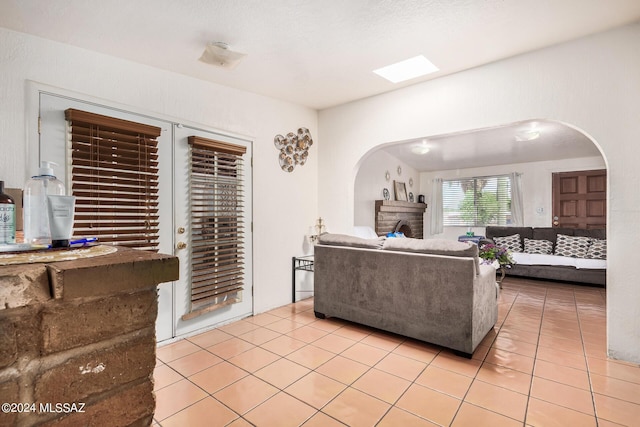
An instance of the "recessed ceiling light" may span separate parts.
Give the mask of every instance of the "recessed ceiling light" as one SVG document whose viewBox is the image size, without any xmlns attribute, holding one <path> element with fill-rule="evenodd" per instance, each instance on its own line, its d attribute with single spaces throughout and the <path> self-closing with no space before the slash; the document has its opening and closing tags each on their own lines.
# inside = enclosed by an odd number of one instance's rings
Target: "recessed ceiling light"
<svg viewBox="0 0 640 427">
<path fill-rule="evenodd" d="M 440 70 L 425 57 L 420 55 L 388 66 L 387 66 L 374 70 L 373 72 L 386 79 L 394 83 L 397 83 L 435 72 Z"/>
</svg>

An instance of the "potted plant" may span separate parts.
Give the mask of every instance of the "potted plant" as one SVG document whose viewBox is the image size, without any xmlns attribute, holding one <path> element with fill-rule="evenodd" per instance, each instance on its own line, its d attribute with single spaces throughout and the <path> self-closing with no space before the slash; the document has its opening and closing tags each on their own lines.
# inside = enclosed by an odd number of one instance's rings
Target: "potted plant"
<svg viewBox="0 0 640 427">
<path fill-rule="evenodd" d="M 501 289 L 502 287 L 502 282 L 505 276 L 505 268 L 510 268 L 515 262 L 512 257 L 511 253 L 507 248 L 490 243 L 486 243 L 479 246 L 479 257 L 483 259 L 482 263 L 491 265 L 501 272 L 501 276 L 498 280 Z"/>
</svg>

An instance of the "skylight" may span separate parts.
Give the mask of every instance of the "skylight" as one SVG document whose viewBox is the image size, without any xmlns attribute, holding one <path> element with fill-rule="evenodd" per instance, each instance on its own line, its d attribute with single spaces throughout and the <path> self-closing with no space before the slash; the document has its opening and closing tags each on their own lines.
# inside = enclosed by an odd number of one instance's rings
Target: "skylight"
<svg viewBox="0 0 640 427">
<path fill-rule="evenodd" d="M 420 55 L 415 57 L 387 66 L 374 70 L 373 72 L 386 79 L 394 83 L 396 83 L 408 80 L 431 73 L 438 71 L 439 69 L 425 57 Z"/>
</svg>

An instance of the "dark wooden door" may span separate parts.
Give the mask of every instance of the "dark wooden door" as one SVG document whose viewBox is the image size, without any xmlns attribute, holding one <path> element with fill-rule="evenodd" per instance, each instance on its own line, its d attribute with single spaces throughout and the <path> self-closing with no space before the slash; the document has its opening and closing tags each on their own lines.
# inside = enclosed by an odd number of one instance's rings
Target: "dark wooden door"
<svg viewBox="0 0 640 427">
<path fill-rule="evenodd" d="M 553 173 L 553 227 L 595 229 L 606 228 L 606 170 L 593 170 L 589 171 Z"/>
</svg>

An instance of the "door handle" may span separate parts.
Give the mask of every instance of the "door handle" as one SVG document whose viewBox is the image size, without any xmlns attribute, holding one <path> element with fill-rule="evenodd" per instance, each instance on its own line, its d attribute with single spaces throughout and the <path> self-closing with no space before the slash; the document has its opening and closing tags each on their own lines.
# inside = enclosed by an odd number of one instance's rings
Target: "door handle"
<svg viewBox="0 0 640 427">
<path fill-rule="evenodd" d="M 177 245 L 177 249 L 185 249 L 187 246 L 188 245 L 184 242 L 178 242 Z"/>
</svg>

